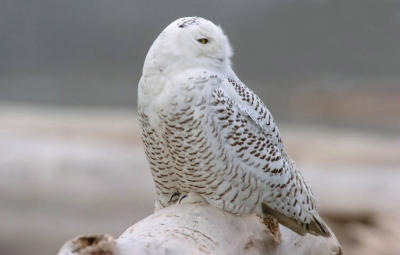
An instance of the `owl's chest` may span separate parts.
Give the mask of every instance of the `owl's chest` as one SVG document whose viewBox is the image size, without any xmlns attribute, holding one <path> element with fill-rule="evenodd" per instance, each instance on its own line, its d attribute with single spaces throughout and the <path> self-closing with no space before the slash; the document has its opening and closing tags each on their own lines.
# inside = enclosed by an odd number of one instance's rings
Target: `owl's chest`
<svg viewBox="0 0 400 255">
<path fill-rule="evenodd" d="M 176 154 L 181 152 L 186 153 L 191 149 L 196 146 L 199 141 L 199 139 L 206 135 L 206 128 L 209 121 L 208 119 L 210 115 L 209 110 L 209 104 L 203 95 L 189 94 L 183 94 L 171 99 L 165 107 L 159 109 L 157 113 L 157 123 L 152 123 L 158 125 L 159 134 L 171 153 Z"/>
<path fill-rule="evenodd" d="M 179 173 L 185 172 L 185 174 L 201 169 L 205 160 L 202 160 L 213 146 L 210 145 L 210 139 L 208 139 L 210 123 L 209 103 L 203 95 L 189 94 L 183 94 L 176 100 L 170 102 L 168 106 L 162 109 L 158 112 L 158 125 L 157 132 L 164 145 L 164 151 L 168 156 L 173 167 L 173 170 Z"/>
<path fill-rule="evenodd" d="M 167 81 L 162 91 L 156 96 L 151 98 L 151 102 L 149 102 L 145 105 L 139 105 L 139 109 L 148 116 L 149 126 L 156 131 L 158 139 L 163 144 L 164 152 L 177 168 L 191 168 L 191 165 L 196 166 L 199 156 L 206 152 L 206 143 L 209 132 L 212 113 L 212 109 L 213 101 L 212 92 L 217 83 L 217 76 L 205 75 L 194 77 L 186 74 L 185 79 L 181 79 L 177 81 L 171 80 Z"/>
</svg>

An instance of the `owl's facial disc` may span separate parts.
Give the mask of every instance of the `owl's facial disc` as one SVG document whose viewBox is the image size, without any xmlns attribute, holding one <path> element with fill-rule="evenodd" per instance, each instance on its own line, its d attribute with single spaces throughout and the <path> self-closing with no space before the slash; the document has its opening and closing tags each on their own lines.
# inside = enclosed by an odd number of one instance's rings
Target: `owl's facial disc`
<svg viewBox="0 0 400 255">
<path fill-rule="evenodd" d="M 177 34 L 176 39 L 178 44 L 180 44 L 188 50 L 192 54 L 186 54 L 190 57 L 203 59 L 207 58 L 212 61 L 223 62 L 229 63 L 232 52 L 229 42 L 227 38 L 220 27 L 205 19 L 197 17 L 180 18 L 173 23 L 178 29 L 175 30 Z"/>
<path fill-rule="evenodd" d="M 228 39 L 220 27 L 205 19 L 197 17 L 187 17 L 178 19 L 165 28 L 153 44 L 149 52 L 145 62 L 145 68 L 158 66 L 162 70 L 168 69 L 173 70 L 185 68 L 210 67 L 221 70 L 230 67 L 230 59 L 232 55 L 232 51 Z"/>
</svg>

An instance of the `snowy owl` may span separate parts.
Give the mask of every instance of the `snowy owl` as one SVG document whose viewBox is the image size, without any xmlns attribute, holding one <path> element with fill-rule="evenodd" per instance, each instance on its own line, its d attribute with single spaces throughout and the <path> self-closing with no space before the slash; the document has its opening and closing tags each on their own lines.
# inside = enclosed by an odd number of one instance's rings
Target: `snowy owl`
<svg viewBox="0 0 400 255">
<path fill-rule="evenodd" d="M 162 208 L 168 206 L 176 195 L 181 198 L 189 193 L 197 193 L 209 204 L 235 214 L 255 213 L 261 217 L 274 217 L 281 223 L 301 235 L 308 233 L 329 237 L 330 233 L 326 225 L 317 212 L 315 197 L 293 162 L 285 152 L 279 131 L 269 110 L 255 93 L 242 83 L 232 70 L 230 60 L 232 52 L 228 39 L 220 27 L 205 19 L 197 17 L 179 18 L 164 29 L 152 45 L 146 57 L 138 90 L 138 110 L 146 156 L 149 162 L 157 193 L 156 208 Z"/>
</svg>

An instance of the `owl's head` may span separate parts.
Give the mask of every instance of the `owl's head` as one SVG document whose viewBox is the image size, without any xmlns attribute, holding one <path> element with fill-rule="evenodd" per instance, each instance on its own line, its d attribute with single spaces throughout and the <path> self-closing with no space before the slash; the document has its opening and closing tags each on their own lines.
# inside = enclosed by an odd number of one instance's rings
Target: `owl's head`
<svg viewBox="0 0 400 255">
<path fill-rule="evenodd" d="M 184 17 L 173 22 L 165 28 L 153 43 L 146 57 L 143 72 L 159 72 L 181 70 L 185 68 L 195 68 L 199 67 L 214 68 L 218 70 L 223 70 L 230 66 L 230 59 L 232 55 L 232 50 L 227 37 L 223 32 L 221 28 L 210 21 L 199 17 Z"/>
</svg>

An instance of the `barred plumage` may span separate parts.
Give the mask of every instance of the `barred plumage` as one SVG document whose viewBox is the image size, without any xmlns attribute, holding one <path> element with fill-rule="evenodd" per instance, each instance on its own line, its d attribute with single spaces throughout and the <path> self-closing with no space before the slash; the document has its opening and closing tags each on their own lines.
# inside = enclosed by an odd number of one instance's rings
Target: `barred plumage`
<svg viewBox="0 0 400 255">
<path fill-rule="evenodd" d="M 167 207 L 175 193 L 183 194 L 193 192 L 200 194 L 210 204 L 236 214 L 256 213 L 261 216 L 272 215 L 282 224 L 301 234 L 309 233 L 317 235 L 330 236 L 329 230 L 318 214 L 316 208 L 316 199 L 292 161 L 285 152 L 278 129 L 271 114 L 259 97 L 255 94 L 239 80 L 230 67 L 231 50 L 227 39 L 220 28 L 205 19 L 195 17 L 179 19 L 167 27 L 154 42 L 146 58 L 142 77 L 139 84 L 139 113 L 142 130 L 142 138 L 157 191 L 157 207 Z M 207 38 L 208 45 L 198 44 L 198 38 Z"/>
</svg>

